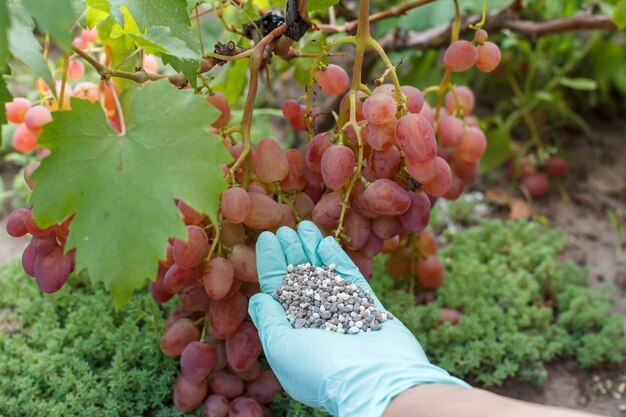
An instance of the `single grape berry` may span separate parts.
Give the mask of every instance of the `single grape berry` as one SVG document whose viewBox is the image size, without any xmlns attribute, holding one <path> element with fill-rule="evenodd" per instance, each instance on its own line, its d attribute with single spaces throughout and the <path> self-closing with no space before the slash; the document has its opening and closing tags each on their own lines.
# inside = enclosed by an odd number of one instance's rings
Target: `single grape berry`
<svg viewBox="0 0 626 417">
<path fill-rule="evenodd" d="M 462 86 L 458 86 L 454 88 L 454 94 L 451 90 L 446 94 L 445 101 L 446 109 L 453 115 L 458 112 L 467 117 L 473 110 L 475 103 L 475 99 L 473 93 L 468 87 Z"/>
<path fill-rule="evenodd" d="M 144 54 L 143 65 L 143 70 L 149 73 L 154 73 L 154 74 L 158 73 L 159 67 L 159 65 L 157 59 L 154 55 L 146 54 L 145 56 Z"/>
<path fill-rule="evenodd" d="M 481 44 L 487 41 L 488 37 L 488 35 L 487 31 L 483 29 L 480 29 L 476 31 L 474 35 L 474 39 L 477 43 Z"/>
<path fill-rule="evenodd" d="M 296 100 L 292 99 L 287 99 L 282 105 L 282 112 L 284 116 L 288 119 L 292 119 L 300 116 L 301 111 L 300 110 L 300 104 Z"/>
<path fill-rule="evenodd" d="M 221 211 L 225 219 L 234 224 L 242 223 L 250 214 L 251 206 L 250 199 L 247 191 L 240 187 L 232 187 L 224 192 L 221 197 Z"/>
<path fill-rule="evenodd" d="M 37 136 L 24 125 L 26 124 L 20 124 L 16 129 L 13 136 L 12 143 L 14 149 L 19 152 L 24 153 L 30 152 L 36 149 Z"/>
<path fill-rule="evenodd" d="M 477 55 L 476 66 L 480 71 L 488 73 L 493 71 L 499 64 L 501 59 L 501 54 L 500 50 L 498 46 L 492 42 L 486 42 L 477 47 Z"/>
<path fill-rule="evenodd" d="M 563 177 L 567 175 L 568 171 L 568 165 L 566 161 L 562 158 L 558 156 L 551 156 L 546 163 L 546 172 L 548 176 L 556 178 Z"/>
<path fill-rule="evenodd" d="M 271 184 L 277 181 L 282 181 L 288 175 L 289 169 L 289 163 L 285 154 L 278 143 L 273 138 L 263 138 L 258 144 L 252 155 L 254 170 L 260 180 L 265 183 Z"/>
<path fill-rule="evenodd" d="M 465 128 L 462 120 L 450 115 L 445 115 L 440 121 L 437 127 L 437 134 L 440 144 L 445 147 L 454 147 L 458 146 L 462 139 Z"/>
<path fill-rule="evenodd" d="M 476 62 L 478 55 L 475 47 L 469 42 L 465 40 L 457 40 L 450 45 L 445 52 L 443 59 L 446 69 L 452 72 L 462 72 L 471 68 Z"/>
<path fill-rule="evenodd" d="M 38 134 L 41 132 L 42 126 L 52 121 L 52 118 L 50 110 L 42 106 L 38 105 L 30 108 L 25 115 L 24 119 L 24 123 L 27 128 L 34 134 Z"/>
<path fill-rule="evenodd" d="M 445 269 L 443 264 L 438 257 L 431 255 L 426 258 L 426 259 L 418 261 L 416 267 L 416 275 L 421 285 L 430 289 L 437 289 L 443 282 L 445 274 Z"/>
<path fill-rule="evenodd" d="M 419 113 L 424 105 L 424 97 L 422 92 L 418 89 L 412 86 L 405 85 L 400 87 L 401 91 L 405 94 L 406 98 L 406 102 L 407 108 L 410 113 Z"/>
<path fill-rule="evenodd" d="M 355 162 L 355 156 L 353 151 L 347 146 L 335 145 L 331 145 L 324 153 L 321 160 L 321 172 L 323 180 L 327 187 L 331 189 L 337 189 L 342 187 L 347 184 L 354 170 Z"/>
<path fill-rule="evenodd" d="M 440 157 L 436 157 L 436 170 L 434 178 L 428 183 L 424 185 L 424 190 L 430 195 L 434 197 L 441 197 L 449 190 L 452 183 L 452 176 L 451 169 L 449 165 L 444 159 Z"/>
<path fill-rule="evenodd" d="M 380 94 L 373 94 L 364 101 L 363 106 L 363 115 L 368 122 L 378 125 L 382 125 L 391 121 L 396 116 L 397 109 L 395 100 L 390 95 L 378 93 Z"/>
<path fill-rule="evenodd" d="M 526 189 L 531 198 L 536 199 L 540 198 L 544 196 L 548 193 L 549 189 L 549 180 L 547 176 L 543 173 L 534 173 L 524 177 L 521 182 L 522 186 Z"/>
<path fill-rule="evenodd" d="M 219 92 L 214 92 L 214 93 L 205 97 L 206 101 L 218 110 L 220 114 L 215 121 L 212 122 L 211 126 L 215 128 L 220 128 L 226 126 L 230 121 L 231 115 L 231 111 L 230 106 L 227 99 L 223 93 Z"/>
<path fill-rule="evenodd" d="M 432 126 L 428 120 L 423 116 L 419 114 L 409 114 L 400 118 L 396 125 L 395 133 L 396 141 L 401 150 L 405 153 L 405 156 L 415 162 L 424 163 L 433 159 L 437 153 L 437 144 Z"/>
<path fill-rule="evenodd" d="M 18 97 L 11 102 L 5 103 L 6 118 L 11 122 L 17 124 L 23 123 L 26 112 L 31 108 L 31 102 L 27 99 Z"/>
<path fill-rule="evenodd" d="M 81 79 L 84 75 L 85 71 L 84 63 L 80 60 L 76 59 L 70 61 L 68 67 L 68 77 L 72 80 L 77 80 Z"/>
<path fill-rule="evenodd" d="M 349 77 L 346 71 L 340 66 L 333 64 L 328 64 L 324 70 L 318 72 L 317 77 L 317 81 L 321 89 L 328 94 L 335 95 L 340 95 L 348 88 L 349 82 Z"/>
<path fill-rule="evenodd" d="M 467 162 L 473 162 L 478 161 L 485 151 L 487 146 L 487 140 L 482 130 L 476 127 L 468 127 L 463 134 L 460 144 L 458 146 L 458 156 Z"/>
</svg>

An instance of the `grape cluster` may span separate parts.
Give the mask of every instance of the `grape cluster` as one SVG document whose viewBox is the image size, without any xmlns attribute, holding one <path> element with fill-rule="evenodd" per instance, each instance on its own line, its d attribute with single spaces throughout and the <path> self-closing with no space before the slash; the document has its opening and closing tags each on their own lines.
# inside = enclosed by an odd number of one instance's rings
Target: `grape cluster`
<svg viewBox="0 0 626 417">
<path fill-rule="evenodd" d="M 519 156 L 515 154 L 521 154 L 521 147 L 517 147 L 512 158 L 507 163 L 507 173 L 510 179 L 515 180 L 519 180 L 523 190 L 531 199 L 538 199 L 547 195 L 550 189 L 551 181 L 560 179 L 566 176 L 569 170 L 566 160 L 559 156 L 555 155 L 549 157 L 544 164 L 538 164 L 533 157 L 529 155 Z"/>
<path fill-rule="evenodd" d="M 474 44 L 466 40 L 456 40 L 445 51 L 443 59 L 446 69 L 451 72 L 463 72 L 475 65 L 480 71 L 488 73 L 493 71 L 499 65 L 501 58 L 500 49 L 495 43 L 488 41 L 488 33 L 482 29 L 475 31 Z"/>
</svg>

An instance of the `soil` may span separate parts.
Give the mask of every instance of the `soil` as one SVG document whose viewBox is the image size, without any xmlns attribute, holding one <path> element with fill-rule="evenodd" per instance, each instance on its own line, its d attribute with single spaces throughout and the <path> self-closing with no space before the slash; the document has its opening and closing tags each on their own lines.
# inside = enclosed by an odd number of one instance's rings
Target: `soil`
<svg viewBox="0 0 626 417">
<path fill-rule="evenodd" d="M 532 212 L 547 219 L 551 225 L 568 236 L 569 243 L 562 257 L 590 268 L 590 286 L 608 283 L 614 284 L 614 294 L 617 300 L 615 311 L 626 314 L 626 204 L 626 126 L 599 124 L 594 126 L 597 137 L 594 139 L 578 134 L 568 139 L 565 157 L 569 162 L 571 171 L 566 180 L 559 184 L 553 184 L 549 196 L 531 203 Z M 582 370 L 575 362 L 562 361 L 548 365 L 549 379 L 543 386 L 535 386 L 514 380 L 507 381 L 500 387 L 490 389 L 498 393 L 523 400 L 564 407 L 574 408 L 611 417 L 626 416 L 626 363 L 610 369 Z M 0 264 L 20 255 L 23 249 L 28 243 L 28 238 L 16 239 L 10 238 L 5 231 L 6 217 L 9 202 L 5 202 L 5 206 L 0 212 L 0 253 Z M 0 168 L 7 190 L 15 173 L 15 167 L 6 164 Z M 608 213 L 612 213 L 622 224 L 621 231 L 613 225 Z M 491 173 L 488 178 L 498 178 L 500 186 L 511 183 L 502 182 L 502 173 Z"/>
</svg>

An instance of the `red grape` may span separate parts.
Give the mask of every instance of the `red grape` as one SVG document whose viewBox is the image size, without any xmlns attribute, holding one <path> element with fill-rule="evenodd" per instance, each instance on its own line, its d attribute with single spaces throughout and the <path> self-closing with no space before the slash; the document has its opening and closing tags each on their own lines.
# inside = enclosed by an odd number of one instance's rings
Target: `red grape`
<svg viewBox="0 0 626 417">
<path fill-rule="evenodd" d="M 333 64 L 328 64 L 326 68 L 322 71 L 318 71 L 317 76 L 317 81 L 321 89 L 328 94 L 335 95 L 340 95 L 349 87 L 349 77 L 346 71 L 340 66 Z"/>
<path fill-rule="evenodd" d="M 363 101 L 366 97 L 366 93 L 360 90 L 357 90 L 355 96 L 355 106 L 356 120 L 361 122 L 364 118 L 362 110 L 363 105 Z M 349 109 L 349 94 L 345 94 L 340 103 L 340 113 L 346 112 L 347 115 L 350 116 Z M 346 105 L 347 109 L 343 110 Z"/>
<path fill-rule="evenodd" d="M 181 355 L 180 361 L 181 375 L 191 383 L 197 384 L 203 381 L 213 370 L 217 362 L 217 355 L 215 347 L 209 344 L 203 343 L 199 341 L 193 341 L 186 346 Z"/>
<path fill-rule="evenodd" d="M 558 156 L 551 156 L 546 163 L 546 172 L 548 176 L 556 178 L 566 176 L 568 172 L 568 165 L 566 161 L 562 158 Z"/>
<path fill-rule="evenodd" d="M 378 217 L 378 214 L 372 211 L 368 206 L 364 197 L 364 194 L 366 189 L 364 185 L 361 181 L 357 181 L 354 185 L 351 192 L 350 196 L 350 200 L 351 209 L 358 213 L 362 216 L 366 218 L 371 219 Z"/>
<path fill-rule="evenodd" d="M 337 225 L 341 211 L 341 205 L 342 197 L 341 193 L 335 192 L 324 194 L 319 202 L 315 206 L 312 212 L 312 220 L 319 226 L 323 226 L 328 227 Z"/>
<path fill-rule="evenodd" d="M 387 239 L 392 237 L 396 235 L 401 231 L 402 225 L 399 220 L 397 216 L 380 216 L 372 221 L 372 231 L 374 235 L 382 239 Z"/>
<path fill-rule="evenodd" d="M 289 169 L 286 177 L 280 183 L 282 191 L 288 192 L 296 190 L 301 191 L 306 187 L 307 181 L 303 173 L 305 162 L 304 154 L 299 149 L 290 149 L 284 153 L 288 161 Z"/>
<path fill-rule="evenodd" d="M 72 269 L 72 261 L 69 254 L 63 254 L 63 248 L 59 247 L 55 247 L 49 252 L 45 254 L 39 254 L 36 258 L 34 268 L 34 275 L 39 288 L 44 292 L 49 294 L 58 291 L 65 284 Z"/>
<path fill-rule="evenodd" d="M 484 42 L 483 44 L 477 47 L 477 57 L 476 66 L 480 71 L 489 73 L 493 71 L 499 64 L 501 59 L 501 54 L 500 50 L 498 46 L 492 42 Z"/>
<path fill-rule="evenodd" d="M 20 124 L 24 122 L 25 115 L 31 106 L 31 102 L 27 99 L 17 97 L 11 102 L 5 103 L 5 114 L 8 121 L 16 124 Z"/>
<path fill-rule="evenodd" d="M 223 396 L 218 394 L 213 394 L 208 396 L 204 402 L 204 417 L 227 417 L 229 407 L 229 403 L 227 399 Z"/>
<path fill-rule="evenodd" d="M 368 167 L 373 171 L 377 178 L 384 178 L 393 179 L 400 165 L 401 159 L 400 151 L 395 147 L 393 146 L 384 151 L 372 151 L 368 157 L 367 160 Z"/>
<path fill-rule="evenodd" d="M 202 278 L 205 290 L 208 296 L 213 299 L 221 299 L 227 294 L 232 285 L 234 278 L 234 268 L 229 260 L 222 258 L 213 258 L 205 267 Z"/>
<path fill-rule="evenodd" d="M 169 301 L 173 296 L 173 294 L 167 291 L 164 285 L 165 268 L 159 265 L 159 271 L 155 280 L 150 283 L 150 291 L 153 298 L 157 303 L 163 303 Z"/>
<path fill-rule="evenodd" d="M 332 137 L 331 133 L 325 132 L 317 135 L 313 137 L 308 146 L 305 155 L 306 164 L 308 169 L 315 173 L 321 173 L 321 168 L 320 166 L 322 157 L 325 152 L 327 148 L 331 146 L 330 140 Z"/>
<path fill-rule="evenodd" d="M 258 403 L 263 405 L 270 404 L 275 396 L 284 390 L 275 375 L 271 370 L 267 370 L 261 372 L 258 378 L 246 384 L 246 392 L 249 397 L 257 401 Z"/>
<path fill-rule="evenodd" d="M 241 397 L 234 400 L 231 404 L 229 410 L 228 417 L 263 417 L 263 411 L 261 406 L 254 400 L 250 398 Z"/>
<path fill-rule="evenodd" d="M 355 162 L 354 152 L 346 146 L 336 145 L 331 145 L 324 153 L 321 160 L 321 172 L 323 180 L 327 187 L 331 189 L 337 189 L 346 185 L 350 179 L 354 170 Z"/>
<path fill-rule="evenodd" d="M 351 239 L 344 244 L 348 249 L 355 250 L 359 250 L 365 246 L 370 237 L 371 229 L 371 224 L 369 220 L 361 216 L 351 209 L 345 216 L 343 225 L 344 231 Z"/>
<path fill-rule="evenodd" d="M 467 116 L 471 113 L 473 109 L 475 104 L 475 100 L 474 96 L 472 92 L 468 87 L 462 86 L 453 87 L 455 92 L 462 110 L 461 115 Z M 451 114 L 455 114 L 457 110 L 457 103 L 454 95 L 452 91 L 450 91 L 446 94 L 445 101 L 445 105 L 447 109 Z"/>
<path fill-rule="evenodd" d="M 238 244 L 233 246 L 231 251 L 228 255 L 228 259 L 232 265 L 236 276 L 239 280 L 247 282 L 258 282 L 258 278 L 256 264 L 256 257 L 255 250 L 243 244 Z"/>
<path fill-rule="evenodd" d="M 475 64 L 477 59 L 477 52 L 475 47 L 469 42 L 465 40 L 457 40 L 450 45 L 445 51 L 443 59 L 444 64 L 447 70 L 453 72 L 462 72 L 467 70 Z"/>
<path fill-rule="evenodd" d="M 198 408 L 206 396 L 207 392 L 207 382 L 203 381 L 198 383 L 193 383 L 182 377 L 178 377 L 174 385 L 173 398 L 174 404 L 178 410 L 185 413 L 190 412 Z"/>
<path fill-rule="evenodd" d="M 81 60 L 76 59 L 69 61 L 68 72 L 68 77 L 72 80 L 78 80 L 84 76 L 85 70 L 84 64 L 83 64 Z"/>
<path fill-rule="evenodd" d="M 198 280 L 199 276 L 198 270 L 194 269 L 185 269 L 176 264 L 169 268 L 164 277 L 164 286 L 166 290 L 172 294 L 182 291 L 183 289 L 192 285 Z"/>
<path fill-rule="evenodd" d="M 231 116 L 231 111 L 230 106 L 227 99 L 223 93 L 219 92 L 215 92 L 215 93 L 211 95 L 207 95 L 205 98 L 208 103 L 217 109 L 220 113 L 216 120 L 212 122 L 211 126 L 215 128 L 220 128 L 225 126 L 229 124 Z"/>
<path fill-rule="evenodd" d="M 226 339 L 236 333 L 247 314 L 248 299 L 242 294 L 236 291 L 232 297 L 219 300 L 212 300 L 208 315 L 209 328 L 210 332 L 214 337 Z"/>
<path fill-rule="evenodd" d="M 225 220 L 221 222 L 220 244 L 231 247 L 237 244 L 245 243 L 245 227 L 241 224 L 233 224 Z"/>
<path fill-rule="evenodd" d="M 534 173 L 524 177 L 521 182 L 522 186 L 526 189 L 531 198 L 536 199 L 544 196 L 548 193 L 549 189 L 549 180 L 547 176 L 543 173 Z"/>
<path fill-rule="evenodd" d="M 190 311 L 197 312 L 207 312 L 210 305 L 210 299 L 201 283 L 196 282 L 191 286 L 184 289 L 179 293 L 179 297 L 181 305 Z"/>
<path fill-rule="evenodd" d="M 401 150 L 405 153 L 406 157 L 416 162 L 423 163 L 431 160 L 437 155 L 437 144 L 432 126 L 428 120 L 424 116 L 417 114 L 409 114 L 399 119 L 396 125 L 395 135 L 397 143 Z"/>
<path fill-rule="evenodd" d="M 419 238 L 417 242 L 417 247 L 422 255 L 435 255 L 437 251 L 437 242 L 436 238 L 432 232 L 428 231 L 423 231 L 419 233 Z"/>
<path fill-rule="evenodd" d="M 457 325 L 460 319 L 460 313 L 458 310 L 446 308 L 441 308 L 440 313 L 441 311 L 441 320 L 442 324 L 445 323 L 449 323 L 452 325 Z"/>
<path fill-rule="evenodd" d="M 160 346 L 163 353 L 167 356 L 176 356 L 180 355 L 188 344 L 199 339 L 200 337 L 200 332 L 190 319 L 186 318 L 180 318 L 173 323 L 165 332 L 162 337 Z"/>
<path fill-rule="evenodd" d="M 385 253 L 390 253 L 394 251 L 398 248 L 400 243 L 400 239 L 398 235 L 395 236 L 389 239 L 385 239 L 383 242 L 382 252 Z"/>
<path fill-rule="evenodd" d="M 419 163 L 413 161 L 407 157 L 405 160 L 405 164 L 408 171 L 412 178 L 413 178 L 420 183 L 424 184 L 429 182 L 433 180 L 436 174 L 436 170 L 437 166 L 436 157 L 424 163 Z"/>
<path fill-rule="evenodd" d="M 315 205 L 311 198 L 307 194 L 303 193 L 298 193 L 295 200 L 294 207 L 298 215 L 302 219 L 311 219 L 313 210 Z"/>
<path fill-rule="evenodd" d="M 421 111 L 424 104 L 424 97 L 422 92 L 418 89 L 412 86 L 405 85 L 400 88 L 402 92 L 406 95 L 406 102 L 407 108 L 410 113 L 418 113 Z"/>
<path fill-rule="evenodd" d="M 7 226 L 6 226 L 8 234 L 13 237 L 20 237 L 25 235 L 28 233 L 27 226 L 28 219 L 31 217 L 31 211 L 25 208 L 18 208 L 12 212 L 9 216 L 7 220 Z"/>
<path fill-rule="evenodd" d="M 457 157 L 453 162 L 455 170 L 455 174 L 467 185 L 472 184 L 475 180 L 477 176 L 478 171 L 479 161 L 469 163 Z"/>
<path fill-rule="evenodd" d="M 256 379 L 259 375 L 261 371 L 259 361 L 254 361 L 251 367 L 242 371 L 237 371 L 229 368 L 232 372 L 244 381 L 252 381 Z"/>
<path fill-rule="evenodd" d="M 298 117 L 301 115 L 301 111 L 300 104 L 296 100 L 292 99 L 287 99 L 282 105 L 282 111 L 284 116 L 288 119 L 293 119 Z"/>
<path fill-rule="evenodd" d="M 277 227 L 278 228 L 283 227 L 289 227 L 295 230 L 297 223 L 296 218 L 293 211 L 289 205 L 284 203 L 280 205 L 282 214 L 281 221 Z"/>
<path fill-rule="evenodd" d="M 382 251 L 384 244 L 384 240 L 372 233 L 369 238 L 365 246 L 361 249 L 361 253 L 366 257 L 370 257 L 372 258 Z"/>
<path fill-rule="evenodd" d="M 438 257 L 431 255 L 422 260 L 419 260 L 416 266 L 416 275 L 421 285 L 427 288 L 434 289 L 438 288 L 443 283 L 445 272 L 444 265 Z"/>
<path fill-rule="evenodd" d="M 461 141 L 458 147 L 458 156 L 469 163 L 479 160 L 486 150 L 487 144 L 487 140 L 482 130 L 476 127 L 470 127 L 466 128 Z"/>
<path fill-rule="evenodd" d="M 174 259 L 176 264 L 183 269 L 191 269 L 195 264 L 201 260 L 208 248 L 208 239 L 206 234 L 202 228 L 194 225 L 186 226 L 187 232 L 187 242 L 177 237 L 174 242 Z"/>
<path fill-rule="evenodd" d="M 450 189 L 442 196 L 448 200 L 455 200 L 459 198 L 463 191 L 465 185 L 462 179 L 456 175 L 453 174 Z"/>
<path fill-rule="evenodd" d="M 395 100 L 390 95 L 378 93 L 380 94 L 373 94 L 366 99 L 363 104 L 363 115 L 368 122 L 378 125 L 382 125 L 391 121 L 396 116 L 397 109 Z"/>
<path fill-rule="evenodd" d="M 441 118 L 437 128 L 437 135 L 442 146 L 449 147 L 457 147 L 461 141 L 465 128 L 462 120 L 453 116 L 448 115 Z"/>
<path fill-rule="evenodd" d="M 26 274 L 32 277 L 35 277 L 35 266 L 38 256 L 33 245 L 29 244 L 24 250 L 22 256 L 22 266 Z"/>
<path fill-rule="evenodd" d="M 263 194 L 250 192 L 248 194 L 250 201 L 250 212 L 248 216 L 244 221 L 245 225 L 253 229 L 262 230 L 273 229 L 281 222 L 282 214 L 279 204 L 271 198 Z"/>
<path fill-rule="evenodd" d="M 289 161 L 277 142 L 269 137 L 261 140 L 253 151 L 252 158 L 255 172 L 260 180 L 266 183 L 271 184 L 277 181 L 282 181 L 288 175 L 289 169 Z"/>
<path fill-rule="evenodd" d="M 364 193 L 364 198 L 369 209 L 381 215 L 398 215 L 407 211 L 410 207 L 411 201 L 407 192 L 396 183 L 388 179 L 378 179 L 368 186 Z"/>
<path fill-rule="evenodd" d="M 480 29 L 476 31 L 474 35 L 474 39 L 477 43 L 481 44 L 487 41 L 488 37 L 488 34 L 486 30 Z"/>
<path fill-rule="evenodd" d="M 245 383 L 238 377 L 232 373 L 220 371 L 212 373 L 208 378 L 208 384 L 212 393 L 221 395 L 228 399 L 233 399 L 243 394 L 245 387 Z"/>
<path fill-rule="evenodd" d="M 51 234 L 39 238 L 33 236 L 31 240 L 31 244 L 38 255 L 44 255 L 48 253 L 53 249 L 58 246 L 57 243 L 55 234 L 51 233 Z"/>
<path fill-rule="evenodd" d="M 257 330 L 253 324 L 248 322 L 244 322 L 234 335 L 227 339 L 225 344 L 228 364 L 233 370 L 242 371 L 250 368 L 257 359 L 262 349 L 261 343 L 258 334 Z"/>
<path fill-rule="evenodd" d="M 16 129 L 13 136 L 12 143 L 13 147 L 17 151 L 22 153 L 26 153 L 35 150 L 36 146 L 37 136 L 27 128 L 24 124 L 20 124 Z"/>
<path fill-rule="evenodd" d="M 389 148 L 394 144 L 395 138 L 395 130 L 397 122 L 394 116 L 388 123 L 377 125 L 368 123 L 362 131 L 362 136 L 373 149 L 381 151 Z"/>
<path fill-rule="evenodd" d="M 26 113 L 24 119 L 24 125 L 34 134 L 38 134 L 41 132 L 42 126 L 52 121 L 52 116 L 50 110 L 40 105 L 38 105 L 30 108 Z"/>
<path fill-rule="evenodd" d="M 251 209 L 251 203 L 247 191 L 240 187 L 234 187 L 224 191 L 221 197 L 221 210 L 224 217 L 229 222 L 234 224 L 241 223 L 249 216 Z"/>
<path fill-rule="evenodd" d="M 399 219 L 403 227 L 410 232 L 419 232 L 423 230 L 427 227 L 430 218 L 431 206 L 428 196 L 422 192 L 411 192 L 409 195 L 411 199 L 411 207 L 407 212 L 399 216 Z"/>
<path fill-rule="evenodd" d="M 436 157 L 436 171 L 435 176 L 432 181 L 424 185 L 424 190 L 432 196 L 437 197 L 443 196 L 449 189 L 451 185 L 452 180 L 452 176 L 451 169 L 447 162 L 441 157 Z"/>
</svg>

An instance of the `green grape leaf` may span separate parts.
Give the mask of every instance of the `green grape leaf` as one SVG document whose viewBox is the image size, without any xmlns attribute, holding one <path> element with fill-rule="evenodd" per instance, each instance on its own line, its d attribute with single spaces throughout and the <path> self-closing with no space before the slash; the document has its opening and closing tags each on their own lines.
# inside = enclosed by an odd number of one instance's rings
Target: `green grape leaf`
<svg viewBox="0 0 626 417">
<path fill-rule="evenodd" d="M 485 172 L 494 168 L 505 162 L 510 153 L 511 137 L 509 131 L 503 127 L 490 130 L 486 132 L 487 142 L 487 148 L 480 162 L 480 171 Z"/>
<path fill-rule="evenodd" d="M 626 28 L 626 0 L 620 0 L 616 5 L 613 11 L 613 20 L 615 24 L 620 30 Z"/>
<path fill-rule="evenodd" d="M 2 71 L 2 67 L 5 65 L 8 60 L 8 37 L 7 32 L 10 25 L 9 12 L 7 4 L 4 0 L 0 4 L 0 71 Z"/>
<path fill-rule="evenodd" d="M 205 212 L 216 223 L 220 195 L 226 187 L 220 165 L 231 161 L 230 156 L 217 137 L 208 133 L 208 124 L 217 117 L 218 112 L 190 90 L 177 90 L 165 80 L 147 84 L 135 90 L 124 111 L 127 121 L 126 134 L 122 137 L 110 128 L 101 105 L 84 100 L 72 99 L 72 111 L 53 112 L 53 122 L 47 124 L 37 143 L 52 150 L 52 155 L 45 159 L 33 177 L 37 184 L 30 200 L 34 207 L 34 216 L 41 227 L 61 222 L 75 212 L 66 246 L 67 251 L 76 247 L 76 270 L 87 269 L 93 282 L 103 281 L 118 306 L 128 300 L 134 290 L 140 289 L 157 271 L 157 260 L 164 257 L 168 237 L 186 237 L 184 224 L 173 199 L 181 199 L 198 211 Z"/>
<path fill-rule="evenodd" d="M 14 57 L 22 62 L 46 82 L 50 86 L 54 85 L 53 78 L 47 63 L 42 54 L 42 47 L 36 39 L 33 33 L 33 22 L 29 15 L 18 5 L 13 5 L 10 9 L 11 24 L 8 31 L 9 50 Z"/>
<path fill-rule="evenodd" d="M 4 105 L 12 100 L 12 97 L 10 93 L 7 88 L 6 81 L 3 75 L 0 72 L 0 108 L 4 109 Z M 2 110 L 0 113 L 0 146 L 2 143 L 2 126 L 7 123 L 6 113 Z"/>
<path fill-rule="evenodd" d="M 72 28 L 80 15 L 80 9 L 73 7 L 74 0 L 23 0 L 22 3 L 26 9 L 44 32 L 48 32 L 51 38 L 63 49 L 67 51 L 71 50 L 72 34 Z"/>
<path fill-rule="evenodd" d="M 172 55 L 180 58 L 195 59 L 200 59 L 200 55 L 187 47 L 184 41 L 173 36 L 169 27 L 161 26 L 155 26 L 149 28 L 147 32 L 143 34 L 138 34 L 128 33 L 135 41 L 136 45 L 143 47 L 146 52 L 151 53 Z"/>
<path fill-rule="evenodd" d="M 307 2 L 307 10 L 309 13 L 319 11 L 324 11 L 328 9 L 339 2 L 339 0 L 310 0 L 308 1 Z"/>
<path fill-rule="evenodd" d="M 576 78 L 562 77 L 558 81 L 562 86 L 576 90 L 583 91 L 592 91 L 597 89 L 598 85 L 597 81 L 587 78 L 580 77 Z"/>
<path fill-rule="evenodd" d="M 118 24 L 123 25 L 124 23 L 124 17 L 120 7 L 124 5 L 124 0 L 86 0 L 87 5 L 91 8 L 110 14 L 114 17 Z"/>
</svg>

